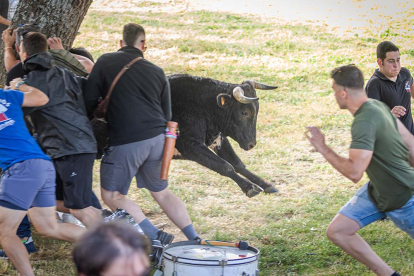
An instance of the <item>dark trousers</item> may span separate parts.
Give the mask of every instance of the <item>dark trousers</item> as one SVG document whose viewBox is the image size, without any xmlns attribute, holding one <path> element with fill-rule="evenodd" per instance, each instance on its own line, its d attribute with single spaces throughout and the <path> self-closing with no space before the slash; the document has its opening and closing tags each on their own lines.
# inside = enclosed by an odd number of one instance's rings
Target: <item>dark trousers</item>
<svg viewBox="0 0 414 276">
<path fill-rule="evenodd" d="M 30 223 L 27 215 L 26 215 L 19 226 L 17 230 L 17 236 L 20 238 L 29 237 L 31 236 L 31 232 Z"/>
</svg>

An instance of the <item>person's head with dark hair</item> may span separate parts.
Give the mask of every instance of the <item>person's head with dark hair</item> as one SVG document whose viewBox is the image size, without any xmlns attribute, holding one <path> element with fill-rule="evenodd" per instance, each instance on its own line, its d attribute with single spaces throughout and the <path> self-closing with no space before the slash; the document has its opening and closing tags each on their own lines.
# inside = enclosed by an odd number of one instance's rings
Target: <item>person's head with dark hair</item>
<svg viewBox="0 0 414 276">
<path fill-rule="evenodd" d="M 103 224 L 85 234 L 76 244 L 73 250 L 73 258 L 79 275 L 84 276 L 91 276 L 108 275 L 115 276 L 119 275 L 126 276 L 141 276 L 148 275 L 150 246 L 149 240 L 143 235 L 138 233 L 134 228 L 127 224 L 119 222 L 113 223 Z"/>
<path fill-rule="evenodd" d="M 354 65 L 348 65 L 344 66 L 338 67 L 331 71 L 331 77 L 335 82 L 337 84 L 346 87 L 356 89 L 363 89 L 364 87 L 364 78 L 362 73 L 360 69 Z"/>
<path fill-rule="evenodd" d="M 376 50 L 377 58 L 381 59 L 383 62 L 386 57 L 386 53 L 391 52 L 399 52 L 399 48 L 396 45 L 389 41 L 384 41 L 380 43 L 379 43 Z"/>
<path fill-rule="evenodd" d="M 379 67 L 379 71 L 383 74 L 388 78 L 395 81 L 401 69 L 399 49 L 396 45 L 389 41 L 382 41 L 377 47 L 377 63 Z"/>
<path fill-rule="evenodd" d="M 338 103 L 341 109 L 346 109 L 350 107 L 348 103 L 362 98 L 366 97 L 364 89 L 364 79 L 362 71 L 353 65 L 347 65 L 336 68 L 332 70 L 330 76 L 333 80 L 332 88 L 335 92 L 335 96 Z"/>
<path fill-rule="evenodd" d="M 48 48 L 47 40 L 46 36 L 38 32 L 30 32 L 23 35 L 22 36 L 21 43 L 19 46 L 19 53 L 20 57 L 23 62 L 29 57 L 33 55 L 46 52 Z"/>
<path fill-rule="evenodd" d="M 129 23 L 124 26 L 123 31 L 123 39 L 120 41 L 121 47 L 127 46 L 131 46 L 137 48 L 143 52 L 145 52 L 146 48 L 145 43 L 146 43 L 145 36 L 145 31 L 143 27 L 138 24 L 134 23 Z"/>
<path fill-rule="evenodd" d="M 95 62 L 94 61 L 93 57 L 89 51 L 88 51 L 83 47 L 75 47 L 77 48 L 73 48 L 69 49 L 69 52 L 76 55 L 82 56 L 87 58 L 93 62 Z"/>
</svg>

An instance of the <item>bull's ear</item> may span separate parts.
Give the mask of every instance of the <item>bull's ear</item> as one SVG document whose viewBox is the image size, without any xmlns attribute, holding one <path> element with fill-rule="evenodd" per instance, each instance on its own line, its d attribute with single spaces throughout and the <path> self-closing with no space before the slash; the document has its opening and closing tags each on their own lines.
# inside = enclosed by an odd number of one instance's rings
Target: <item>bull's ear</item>
<svg viewBox="0 0 414 276">
<path fill-rule="evenodd" d="M 217 96 L 217 103 L 219 107 L 223 108 L 227 108 L 230 104 L 232 100 L 233 100 L 231 95 L 224 93 L 222 93 Z"/>
</svg>

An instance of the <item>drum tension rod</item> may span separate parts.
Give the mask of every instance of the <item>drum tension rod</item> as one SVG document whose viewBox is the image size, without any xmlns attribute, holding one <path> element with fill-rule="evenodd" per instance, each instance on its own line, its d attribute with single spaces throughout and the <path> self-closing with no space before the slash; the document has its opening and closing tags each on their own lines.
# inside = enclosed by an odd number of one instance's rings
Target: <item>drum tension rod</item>
<svg viewBox="0 0 414 276">
<path fill-rule="evenodd" d="M 219 260 L 219 265 L 224 267 L 225 266 L 227 265 L 227 260 L 221 260 L 220 262 Z"/>
</svg>

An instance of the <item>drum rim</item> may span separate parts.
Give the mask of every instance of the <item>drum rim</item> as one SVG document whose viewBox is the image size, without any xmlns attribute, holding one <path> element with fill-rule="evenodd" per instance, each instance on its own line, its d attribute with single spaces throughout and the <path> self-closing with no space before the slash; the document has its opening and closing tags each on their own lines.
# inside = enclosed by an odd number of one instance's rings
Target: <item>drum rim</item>
<svg viewBox="0 0 414 276">
<path fill-rule="evenodd" d="M 198 263 L 185 262 L 179 261 L 178 260 L 174 263 L 180 264 L 192 266 L 211 267 L 219 267 L 223 266 L 219 264 L 217 260 L 215 261 L 211 261 L 210 259 L 210 262 L 216 262 L 217 264 Z M 223 265 L 228 267 L 232 266 L 236 266 L 247 265 L 253 263 L 257 263 L 258 261 L 259 260 L 255 258 L 247 262 L 234 263 Z M 175 262 L 173 260 L 169 259 L 164 256 L 164 262 L 166 260 L 173 263 Z M 208 260 L 194 260 L 195 261 L 203 262 L 208 262 Z M 178 258 L 180 259 L 184 259 L 186 258 Z M 194 259 L 186 259 L 188 260 L 192 260 Z"/>
<path fill-rule="evenodd" d="M 226 260 L 227 262 L 226 266 L 240 265 L 244 264 L 248 264 L 259 260 L 260 252 L 256 247 L 248 246 L 246 250 L 252 251 L 256 255 L 248 257 L 239 259 L 230 259 Z M 175 262 L 189 265 L 193 265 L 220 266 L 219 263 L 223 260 L 203 260 L 184 257 L 177 257 L 177 261 Z M 173 243 L 163 248 L 163 253 L 162 255 L 166 260 L 174 262 L 172 258 L 176 256 L 166 252 L 168 249 L 181 246 L 196 245 L 201 245 L 200 242 L 198 241 L 180 241 L 182 242 Z M 203 263 L 218 263 L 216 264 L 200 264 L 181 262 L 178 260 L 184 260 L 193 261 Z M 219 247 L 221 246 L 202 245 L 208 247 Z M 234 263 L 228 263 L 232 261 Z"/>
</svg>

